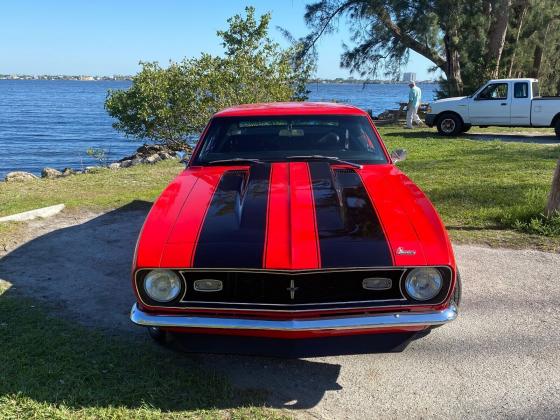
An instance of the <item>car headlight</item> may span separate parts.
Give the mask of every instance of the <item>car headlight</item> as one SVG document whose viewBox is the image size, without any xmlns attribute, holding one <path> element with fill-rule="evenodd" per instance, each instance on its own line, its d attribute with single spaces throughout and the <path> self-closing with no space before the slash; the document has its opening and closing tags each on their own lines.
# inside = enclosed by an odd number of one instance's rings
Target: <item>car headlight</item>
<svg viewBox="0 0 560 420">
<path fill-rule="evenodd" d="M 149 297 L 154 300 L 160 302 L 168 302 L 176 298 L 179 294 L 181 290 L 181 282 L 177 274 L 170 270 L 157 269 L 149 272 L 144 279 L 144 289 Z"/>
<path fill-rule="evenodd" d="M 414 268 L 407 276 L 405 282 L 405 288 L 408 295 L 414 299 L 420 301 L 425 301 L 434 298 L 440 291 L 442 287 L 443 281 L 441 274 L 438 269 L 427 267 L 423 268 Z"/>
</svg>

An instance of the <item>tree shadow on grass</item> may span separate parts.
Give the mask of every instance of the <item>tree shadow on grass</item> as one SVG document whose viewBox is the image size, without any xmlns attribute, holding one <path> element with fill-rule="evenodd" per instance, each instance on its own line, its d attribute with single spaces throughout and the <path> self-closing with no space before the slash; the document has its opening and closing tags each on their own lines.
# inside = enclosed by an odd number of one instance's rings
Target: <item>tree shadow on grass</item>
<svg viewBox="0 0 560 420">
<path fill-rule="evenodd" d="M 424 131 L 416 130 L 412 129 L 412 130 L 386 132 L 382 134 L 382 138 L 398 137 L 402 138 L 419 139 L 434 139 L 438 137 L 437 133 L 428 131 Z"/>
<path fill-rule="evenodd" d="M 490 133 L 465 133 L 461 135 L 467 139 L 486 142 L 489 141 L 496 141 L 520 143 L 543 144 L 555 145 L 560 144 L 560 140 L 553 133 L 549 135 L 536 135 L 530 134 L 508 133 L 498 133 L 494 134 Z"/>
<path fill-rule="evenodd" d="M 130 284 L 130 268 L 135 242 L 150 203 L 135 202 L 81 224 L 56 230 L 28 242 L 0 259 L 0 278 L 12 284 L 11 288 L 0 296 L 0 364 L 1 368 L 0 395 L 22 395 L 37 401 L 80 409 L 86 407 L 123 407 L 133 409 L 149 406 L 165 411 L 229 408 L 267 404 L 282 408 L 289 402 L 298 401 L 291 407 L 310 408 L 317 404 L 327 390 L 341 389 L 337 382 L 340 366 L 336 364 L 294 359 L 206 354 L 226 352 L 260 354 L 253 345 L 240 339 L 237 352 L 232 344 L 209 343 L 192 336 L 187 350 L 198 353 L 173 352 L 157 346 L 148 339 L 142 328 L 132 325 L 127 316 L 134 298 Z M 356 344 L 359 352 L 376 352 L 375 342 L 384 341 L 379 337 Z M 402 351 L 412 336 L 404 336 L 380 351 Z M 332 353 L 325 341 L 316 344 L 321 355 Z M 351 352 L 343 343 L 346 353 Z"/>
<path fill-rule="evenodd" d="M 510 133 L 463 133 L 456 137 L 447 137 L 439 135 L 437 132 L 429 131 L 424 131 L 412 129 L 403 131 L 392 131 L 383 134 L 383 137 L 399 137 L 409 139 L 439 139 L 443 141 L 451 141 L 455 139 L 465 140 L 465 139 L 484 142 L 499 141 L 503 142 L 524 143 L 534 144 L 555 145 L 560 144 L 560 140 L 553 133 L 549 135 L 541 135 Z"/>
</svg>

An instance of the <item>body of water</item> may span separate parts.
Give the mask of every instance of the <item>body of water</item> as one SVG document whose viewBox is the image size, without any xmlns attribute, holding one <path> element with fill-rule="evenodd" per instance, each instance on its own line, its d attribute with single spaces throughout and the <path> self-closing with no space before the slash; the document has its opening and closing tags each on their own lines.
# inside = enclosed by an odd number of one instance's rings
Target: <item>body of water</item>
<svg viewBox="0 0 560 420">
<path fill-rule="evenodd" d="M 116 160 L 133 152 L 141 143 L 125 138 L 112 128 L 112 121 L 104 109 L 103 104 L 109 89 L 126 89 L 130 83 L 125 81 L 66 81 L 0 80 L 0 178 L 4 177 L 7 172 L 21 170 L 39 174 L 42 168 L 47 166 L 59 169 L 69 167 L 78 169 L 97 163 L 85 153 L 88 148 L 102 148 L 107 151 L 109 160 Z M 407 85 L 379 84 L 362 86 L 361 84 L 309 84 L 309 101 L 343 101 L 371 111 L 376 115 L 387 109 L 398 108 L 398 103 L 407 100 L 408 90 Z M 421 84 L 424 102 L 433 100 L 436 85 Z"/>
</svg>

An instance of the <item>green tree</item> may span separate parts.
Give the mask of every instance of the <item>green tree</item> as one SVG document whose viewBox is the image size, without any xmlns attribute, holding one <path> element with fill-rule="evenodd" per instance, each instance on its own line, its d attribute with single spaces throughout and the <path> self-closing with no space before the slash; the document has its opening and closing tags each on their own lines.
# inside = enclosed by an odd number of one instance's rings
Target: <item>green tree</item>
<svg viewBox="0 0 560 420">
<path fill-rule="evenodd" d="M 465 11 L 469 3 L 465 0 L 414 0 L 405 2 L 400 0 L 321 0 L 307 6 L 305 18 L 312 30 L 305 40 L 310 47 L 324 34 L 335 31 L 341 17 L 346 16 L 354 46 L 347 48 L 341 58 L 341 65 L 362 75 L 374 76 L 380 72 L 386 75 L 397 76 L 403 64 L 407 62 L 410 50 L 414 51 L 428 59 L 446 75 L 449 93 L 460 93 L 463 89 L 460 56 L 460 39 L 462 23 L 467 19 Z"/>
<path fill-rule="evenodd" d="M 341 17 L 346 17 L 353 45 L 347 47 L 341 58 L 341 65 L 361 75 L 372 77 L 379 73 L 396 77 L 408 59 L 411 50 L 425 57 L 434 64 L 433 70 L 440 69 L 444 76 L 440 82 L 440 96 L 448 96 L 472 93 L 481 83 L 490 78 L 503 77 L 510 75 L 540 77 L 544 91 L 557 90 L 560 85 L 560 76 L 557 70 L 559 58 L 560 32 L 558 24 L 560 17 L 560 3 L 556 0 L 321 0 L 307 6 L 305 18 L 311 30 L 305 41 L 310 48 L 323 34 L 336 31 Z"/>
<path fill-rule="evenodd" d="M 202 130 L 212 114 L 225 107 L 245 103 L 304 100 L 307 94 L 305 84 L 315 67 L 313 58 L 301 58 L 302 44 L 296 42 L 288 48 L 283 49 L 269 38 L 268 32 L 271 15 L 267 13 L 256 20 L 253 7 L 247 7 L 245 17 L 237 15 L 228 20 L 229 28 L 218 33 L 225 51 L 223 58 L 205 54 L 197 58 L 184 59 L 180 62 L 171 62 L 164 68 L 156 62 L 141 63 L 142 69 L 133 79 L 129 90 L 113 90 L 109 92 L 105 104 L 107 112 L 116 119 L 114 127 L 128 136 L 165 144 L 173 148 L 182 148 L 189 138 Z"/>
<path fill-rule="evenodd" d="M 520 0 L 519 3 L 514 3 L 512 16 L 510 20 L 509 39 L 504 52 L 506 55 L 505 60 L 507 64 L 507 74 L 505 70 L 501 75 L 511 77 L 532 77 L 539 78 L 541 93 L 547 95 L 555 95 L 560 93 L 560 74 L 558 70 L 560 63 L 560 3 L 554 0 Z"/>
</svg>

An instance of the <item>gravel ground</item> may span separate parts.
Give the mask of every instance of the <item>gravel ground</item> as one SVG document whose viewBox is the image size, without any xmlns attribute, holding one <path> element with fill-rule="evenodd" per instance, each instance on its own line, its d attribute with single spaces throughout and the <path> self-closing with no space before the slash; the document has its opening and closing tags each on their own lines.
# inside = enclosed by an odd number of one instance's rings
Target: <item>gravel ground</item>
<svg viewBox="0 0 560 420">
<path fill-rule="evenodd" d="M 485 248 L 473 246 L 456 246 L 456 253 L 463 280 L 463 298 L 460 316 L 456 321 L 412 342 L 400 352 L 318 357 L 303 359 L 283 359 L 266 357 L 177 354 L 177 357 L 192 357 L 224 372 L 237 387 L 266 390 L 271 406 L 293 409 L 297 416 L 322 418 L 473 417 L 496 418 L 560 418 L 560 255 L 527 250 L 523 251 Z M 0 253 L 0 279 L 13 285 L 7 293 L 26 294 L 48 301 L 51 308 L 60 315 L 88 326 L 109 329 L 137 340 L 147 340 L 144 332 L 127 321 L 133 297 L 129 284 L 131 253 L 146 210 L 122 209 L 102 215 L 92 214 L 78 218 L 63 213 L 51 219 L 30 222 L 22 238 L 26 241 L 21 246 Z"/>
</svg>

